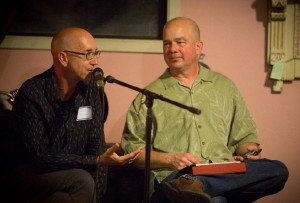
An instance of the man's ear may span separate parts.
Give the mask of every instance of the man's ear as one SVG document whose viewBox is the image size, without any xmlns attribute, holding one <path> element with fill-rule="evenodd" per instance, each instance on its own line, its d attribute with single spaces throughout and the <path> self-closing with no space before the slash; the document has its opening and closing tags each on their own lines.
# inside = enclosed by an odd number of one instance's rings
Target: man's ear
<svg viewBox="0 0 300 203">
<path fill-rule="evenodd" d="M 200 40 L 195 43 L 195 47 L 198 53 L 200 54 L 202 52 L 203 46 L 203 42 Z"/>
<path fill-rule="evenodd" d="M 60 62 L 63 66 L 66 66 L 68 62 L 68 59 L 66 54 L 62 52 L 61 51 L 58 55 L 58 58 Z"/>
</svg>

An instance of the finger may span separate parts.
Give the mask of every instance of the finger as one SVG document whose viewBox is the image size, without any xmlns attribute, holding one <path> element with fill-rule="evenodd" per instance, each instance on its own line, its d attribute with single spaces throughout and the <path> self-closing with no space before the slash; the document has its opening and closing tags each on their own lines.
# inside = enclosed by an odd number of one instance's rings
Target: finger
<svg viewBox="0 0 300 203">
<path fill-rule="evenodd" d="M 120 147 L 119 143 L 116 143 L 114 144 L 110 147 L 107 149 L 107 152 L 111 154 L 117 151 L 117 149 L 118 151 Z"/>
<path fill-rule="evenodd" d="M 136 151 L 132 152 L 123 156 L 123 159 L 126 160 L 133 159 L 133 160 L 137 158 L 140 153 L 140 151 Z"/>
<path fill-rule="evenodd" d="M 187 158 L 183 158 L 180 162 L 182 163 L 179 165 L 188 166 L 194 163 L 194 161 Z"/>
<path fill-rule="evenodd" d="M 235 161 L 244 161 L 244 158 L 241 156 L 235 156 L 233 157 Z"/>
<path fill-rule="evenodd" d="M 128 162 L 128 164 L 132 164 L 134 161 L 134 159 L 129 159 Z"/>
<path fill-rule="evenodd" d="M 128 154 L 124 155 L 121 157 L 122 161 L 127 162 L 129 164 L 133 163 L 136 158 L 140 155 L 142 148 L 138 148 L 138 149 L 133 152 L 132 152 Z"/>
<path fill-rule="evenodd" d="M 140 151 L 139 153 L 134 156 L 134 157 L 129 159 L 128 162 L 128 164 L 130 164 L 134 162 L 136 158 L 140 155 Z"/>
<path fill-rule="evenodd" d="M 247 159 L 252 160 L 257 160 L 261 158 L 260 154 L 255 156 L 253 155 L 248 155 Z"/>
<path fill-rule="evenodd" d="M 190 158 L 188 161 L 190 165 L 193 164 L 200 164 L 201 162 L 201 160 L 196 157 L 193 157 L 190 161 Z"/>
</svg>

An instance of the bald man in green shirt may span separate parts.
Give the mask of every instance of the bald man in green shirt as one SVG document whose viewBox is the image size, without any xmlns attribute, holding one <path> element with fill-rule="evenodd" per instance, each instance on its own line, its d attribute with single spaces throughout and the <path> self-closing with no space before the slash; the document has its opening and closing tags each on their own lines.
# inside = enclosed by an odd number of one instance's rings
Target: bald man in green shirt
<svg viewBox="0 0 300 203">
<path fill-rule="evenodd" d="M 198 26 L 194 21 L 188 18 L 178 17 L 167 22 L 163 30 L 163 48 L 164 58 L 168 67 L 162 75 L 145 88 L 150 91 L 172 100 L 201 110 L 201 114 L 198 115 L 164 101 L 154 100 L 152 109 L 153 115 L 150 161 L 150 187 L 151 201 L 156 203 L 161 202 L 174 202 L 178 203 L 191 202 L 214 202 L 215 197 L 222 197 L 223 201 L 245 203 L 252 202 L 264 196 L 276 193 L 282 189 L 288 177 L 288 170 L 282 162 L 260 158 L 262 154 L 244 156 L 246 153 L 255 151 L 260 149 L 256 126 L 239 91 L 233 82 L 225 76 L 200 65 L 198 61 L 203 47 Z M 147 113 L 146 96 L 139 93 L 130 106 L 122 138 L 122 147 L 128 154 L 139 147 L 144 147 L 146 143 L 146 119 Z M 210 176 L 200 175 L 182 174 L 180 170 L 192 164 L 226 162 L 231 161 L 246 161 L 247 173 L 241 174 L 221 174 Z M 145 150 L 134 160 L 133 165 L 141 169 L 145 169 Z"/>
</svg>

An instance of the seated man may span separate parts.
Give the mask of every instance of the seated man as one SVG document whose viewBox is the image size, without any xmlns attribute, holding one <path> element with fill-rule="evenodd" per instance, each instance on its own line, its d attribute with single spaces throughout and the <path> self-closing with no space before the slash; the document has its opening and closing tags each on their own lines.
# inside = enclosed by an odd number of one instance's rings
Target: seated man
<svg viewBox="0 0 300 203">
<path fill-rule="evenodd" d="M 72 27 L 59 30 L 52 39 L 51 50 L 53 61 L 53 65 L 46 71 L 25 81 L 20 88 L 14 102 L 12 111 L 15 123 L 14 127 L 15 133 L 11 143 L 18 146 L 7 149 L 6 153 L 12 152 L 9 161 L 13 166 L 6 178 L 8 184 L 4 185 L 9 202 L 38 203 L 47 202 L 62 203 L 91 203 L 102 202 L 106 190 L 107 170 L 107 165 L 122 165 L 127 163 L 139 153 L 140 149 L 123 156 L 118 155 L 119 144 L 115 143 L 110 148 L 106 148 L 103 126 L 107 116 L 108 104 L 104 92 L 99 90 L 93 76 L 93 72 L 99 61 L 100 52 L 92 35 L 84 29 Z"/>
<path fill-rule="evenodd" d="M 152 106 L 153 118 L 151 139 L 150 168 L 151 202 L 160 203 L 211 202 L 214 197 L 224 197 L 231 203 L 249 203 L 265 196 L 276 193 L 283 189 L 289 174 L 286 166 L 280 161 L 261 158 L 261 154 L 247 155 L 246 154 L 260 149 L 256 126 L 240 93 L 232 81 L 223 75 L 199 65 L 198 60 L 201 53 L 203 44 L 200 38 L 200 32 L 196 23 L 189 18 L 178 17 L 167 22 L 163 30 L 163 52 L 165 61 L 169 68 L 156 80 L 145 88 L 150 91 L 172 100 L 201 110 L 201 114 L 195 114 L 172 104 L 156 99 Z M 147 103 L 145 95 L 139 93 L 129 108 L 122 139 L 122 148 L 128 153 L 146 145 L 146 131 Z M 247 173 L 207 175 L 201 175 L 183 174 L 180 170 L 192 164 L 235 161 L 245 161 Z M 145 151 L 144 149 L 133 163 L 136 167 L 145 168 Z"/>
</svg>

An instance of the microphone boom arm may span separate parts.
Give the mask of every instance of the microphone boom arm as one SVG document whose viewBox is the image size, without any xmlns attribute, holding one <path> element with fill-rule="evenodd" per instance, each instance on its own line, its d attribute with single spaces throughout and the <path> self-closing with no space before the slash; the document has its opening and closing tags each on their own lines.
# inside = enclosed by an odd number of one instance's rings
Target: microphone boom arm
<svg viewBox="0 0 300 203">
<path fill-rule="evenodd" d="M 150 91 L 145 89 L 142 89 L 132 85 L 126 83 L 118 80 L 111 76 L 107 76 L 104 80 L 110 83 L 115 83 L 125 87 L 127 87 L 131 89 L 135 90 L 149 97 L 154 99 L 158 99 L 164 101 L 182 108 L 186 109 L 195 114 L 201 115 L 201 110 L 198 109 L 193 107 L 187 106 L 183 104 L 177 102 L 164 97 L 163 96 Z"/>
</svg>

